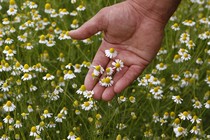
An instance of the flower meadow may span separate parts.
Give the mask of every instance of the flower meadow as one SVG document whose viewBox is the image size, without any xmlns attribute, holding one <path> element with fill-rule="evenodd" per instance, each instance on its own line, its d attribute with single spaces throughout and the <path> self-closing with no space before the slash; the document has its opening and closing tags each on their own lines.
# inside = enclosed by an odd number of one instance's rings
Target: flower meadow
<svg viewBox="0 0 210 140">
<path fill-rule="evenodd" d="M 84 85 L 84 79 L 87 72 L 90 67 L 94 67 L 93 78 L 106 71 L 107 77 L 102 78 L 100 82 L 101 86 L 109 87 L 113 85 L 112 74 L 121 70 L 123 66 L 123 62 L 118 59 L 113 62 L 113 66 L 105 69 L 100 66 L 92 66 L 91 62 L 102 40 L 102 33 L 97 33 L 93 37 L 80 41 L 71 39 L 68 35 L 68 31 L 77 28 L 90 18 L 103 7 L 113 4 L 120 1 L 105 1 L 99 0 L 95 1 L 81 0 L 48 0 L 44 1 L 32 0 L 0 0 L 0 104 L 0 140 L 26 140 L 30 139 L 39 140 L 57 140 L 61 139 L 72 140 L 109 140 L 169 139 L 210 139 L 210 19 L 210 0 L 184 0 L 176 12 L 170 19 L 165 29 L 165 36 L 161 48 L 156 57 L 153 61 L 137 79 L 126 89 L 109 102 L 97 101 L 92 98 L 94 91 L 88 91 Z M 116 56 L 117 52 L 112 48 L 104 52 L 104 55 L 111 58 Z"/>
</svg>

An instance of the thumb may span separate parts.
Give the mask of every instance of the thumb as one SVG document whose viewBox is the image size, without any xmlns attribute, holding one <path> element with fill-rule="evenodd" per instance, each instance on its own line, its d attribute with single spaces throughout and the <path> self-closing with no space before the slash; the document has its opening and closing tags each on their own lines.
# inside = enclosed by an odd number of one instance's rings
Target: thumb
<svg viewBox="0 0 210 140">
<path fill-rule="evenodd" d="M 89 37 L 90 37 L 96 33 L 100 31 L 102 31 L 106 29 L 106 24 L 107 26 L 106 22 L 105 13 L 103 9 L 101 10 L 93 17 L 88 21 L 85 23 L 79 28 L 78 29 L 69 31 L 69 36 L 70 36 L 74 39 L 79 39 L 79 40 L 88 38 Z"/>
</svg>

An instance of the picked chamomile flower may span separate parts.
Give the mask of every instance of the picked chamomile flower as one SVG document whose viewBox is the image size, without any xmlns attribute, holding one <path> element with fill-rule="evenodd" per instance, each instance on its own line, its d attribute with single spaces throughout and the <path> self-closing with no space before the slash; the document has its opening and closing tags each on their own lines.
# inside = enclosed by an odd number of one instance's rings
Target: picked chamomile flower
<svg viewBox="0 0 210 140">
<path fill-rule="evenodd" d="M 115 68 L 117 72 L 121 71 L 124 66 L 124 64 L 120 59 L 116 59 L 113 63 L 112 61 L 112 65 L 114 66 L 114 70 Z"/>
<path fill-rule="evenodd" d="M 106 75 L 112 76 L 111 75 L 113 74 L 114 70 L 112 67 L 107 67 L 106 70 Z"/>
<path fill-rule="evenodd" d="M 105 50 L 105 55 L 109 58 L 111 59 L 117 56 L 118 53 L 117 52 L 114 48 L 110 48 L 109 50 Z"/>
<path fill-rule="evenodd" d="M 113 82 L 112 77 L 108 76 L 103 78 L 102 78 L 99 83 L 101 86 L 105 87 L 109 87 L 113 85 L 114 81 Z"/>
<path fill-rule="evenodd" d="M 98 66 L 93 66 L 94 68 L 92 75 L 94 77 L 96 77 L 100 75 L 101 74 L 103 74 L 104 70 L 104 68 L 100 65 L 96 65 Z"/>
</svg>

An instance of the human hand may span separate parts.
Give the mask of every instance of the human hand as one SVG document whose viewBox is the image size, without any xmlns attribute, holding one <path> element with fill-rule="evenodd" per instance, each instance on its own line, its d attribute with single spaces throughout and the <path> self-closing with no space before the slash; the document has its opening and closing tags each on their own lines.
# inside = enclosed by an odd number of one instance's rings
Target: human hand
<svg viewBox="0 0 210 140">
<path fill-rule="evenodd" d="M 151 61 L 154 58 L 160 47 L 163 36 L 163 32 L 166 22 L 157 21 L 158 17 L 155 18 L 155 15 L 144 9 L 138 8 L 130 1 L 126 1 L 121 3 L 108 7 L 102 9 L 92 18 L 76 30 L 70 31 L 69 34 L 72 38 L 77 39 L 84 39 L 89 37 L 100 31 L 104 31 L 104 37 L 100 46 L 92 62 L 92 66 L 101 65 L 105 69 L 110 66 L 113 60 L 106 57 L 104 51 L 113 48 L 119 53 L 114 59 L 119 59 L 124 62 L 124 66 L 122 70 L 114 75 L 113 79 L 114 85 L 110 87 L 102 87 L 96 79 L 93 79 L 92 75 L 93 71 L 91 67 L 85 79 L 85 85 L 87 90 L 94 90 L 94 99 L 102 99 L 108 101 L 112 99 L 116 93 L 119 93 L 128 86 L 142 73 L 145 68 Z"/>
</svg>

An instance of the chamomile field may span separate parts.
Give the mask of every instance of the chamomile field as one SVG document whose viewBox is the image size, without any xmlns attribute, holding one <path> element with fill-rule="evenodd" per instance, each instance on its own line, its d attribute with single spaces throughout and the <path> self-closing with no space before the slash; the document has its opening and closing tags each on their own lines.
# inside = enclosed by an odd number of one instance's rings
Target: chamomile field
<svg viewBox="0 0 210 140">
<path fill-rule="evenodd" d="M 84 84 L 84 80 L 89 68 L 92 67 L 91 63 L 96 52 L 101 42 L 103 34 L 99 32 L 90 38 L 81 41 L 72 39 L 68 35 L 68 31 L 78 28 L 86 21 L 96 14 L 102 8 L 121 1 L 111 0 L 46 0 L 42 1 L 36 0 L 0 0 L 0 140 L 116 140 L 167 139 L 165 140 L 178 139 L 210 139 L 210 12 L 210 0 L 183 0 L 178 9 L 170 19 L 165 29 L 165 34 L 161 48 L 154 60 L 134 82 L 120 94 L 117 94 L 113 100 L 108 102 L 94 100 L 92 97 L 94 92 L 86 90 Z M 101 85 L 106 86 L 112 86 L 114 83 L 109 76 L 101 81 Z M 113 69 L 120 70 L 120 66 L 124 63 L 117 59 Z M 95 66 L 95 75 L 99 74 L 103 68 L 99 66 Z M 115 55 L 115 51 L 110 47 L 109 53 Z M 112 71 L 112 68 L 106 72 Z"/>
</svg>

